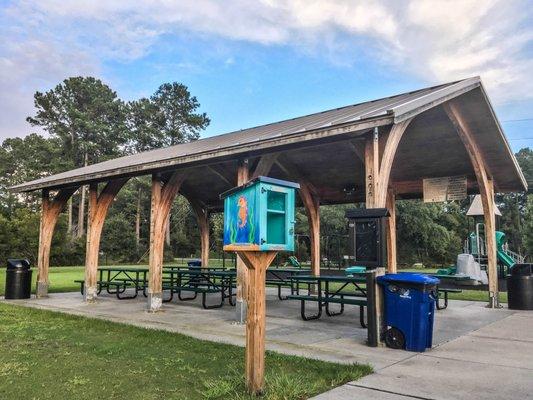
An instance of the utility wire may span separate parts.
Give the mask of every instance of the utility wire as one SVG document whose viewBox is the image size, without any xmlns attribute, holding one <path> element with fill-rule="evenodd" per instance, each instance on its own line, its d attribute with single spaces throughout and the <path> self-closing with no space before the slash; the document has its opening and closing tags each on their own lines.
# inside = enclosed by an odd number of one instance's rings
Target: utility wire
<svg viewBox="0 0 533 400">
<path fill-rule="evenodd" d="M 522 119 L 517 119 L 505 120 L 501 121 L 502 123 L 513 122 L 518 122 L 533 121 L 533 118 L 524 118 Z"/>
</svg>

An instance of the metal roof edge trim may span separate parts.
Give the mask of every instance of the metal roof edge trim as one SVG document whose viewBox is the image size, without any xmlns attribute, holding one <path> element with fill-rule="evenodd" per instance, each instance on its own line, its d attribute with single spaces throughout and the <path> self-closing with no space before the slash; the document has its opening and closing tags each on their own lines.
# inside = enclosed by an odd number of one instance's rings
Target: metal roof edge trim
<svg viewBox="0 0 533 400">
<path fill-rule="evenodd" d="M 408 102 L 392 108 L 388 111 L 394 115 L 394 122 L 398 123 L 415 116 L 429 109 L 439 105 L 463 94 L 480 86 L 481 85 L 481 81 L 479 77 L 472 77 L 457 82 L 451 85 L 442 88 L 434 92 L 431 92 L 412 100 Z"/>
<path fill-rule="evenodd" d="M 103 171 L 86 174 L 82 173 L 67 178 L 63 178 L 41 182 L 36 182 L 42 179 L 52 178 L 54 175 L 7 188 L 12 193 L 29 192 L 46 188 L 52 188 L 72 186 L 80 186 L 90 181 L 104 180 L 103 178 L 133 174 L 139 172 L 161 169 L 167 169 L 176 165 L 186 164 L 211 158 L 219 158 L 229 155 L 245 153 L 251 150 L 259 150 L 264 149 L 265 145 L 275 142 L 274 148 L 293 143 L 296 140 L 301 137 L 324 134 L 325 132 L 341 130 L 341 132 L 331 134 L 326 136 L 332 137 L 348 133 L 363 131 L 372 127 L 389 125 L 393 123 L 392 115 L 387 115 L 331 126 L 319 128 L 312 130 L 294 133 L 282 136 L 278 136 L 266 139 L 259 139 L 255 141 L 235 145 L 182 156 L 159 161 L 154 161 L 142 164 L 138 164 L 128 167 L 121 168 L 119 172 L 115 171 Z M 305 139 L 305 141 L 313 140 L 318 138 L 313 137 Z"/>
<path fill-rule="evenodd" d="M 489 108 L 490 112 L 497 127 L 499 133 L 512 160 L 515 166 L 515 168 L 522 183 L 525 192 L 528 192 L 528 184 L 526 180 L 522 170 L 514 154 L 504 133 L 498 118 L 497 117 L 491 102 L 480 79 L 480 86 L 481 92 Z"/>
</svg>

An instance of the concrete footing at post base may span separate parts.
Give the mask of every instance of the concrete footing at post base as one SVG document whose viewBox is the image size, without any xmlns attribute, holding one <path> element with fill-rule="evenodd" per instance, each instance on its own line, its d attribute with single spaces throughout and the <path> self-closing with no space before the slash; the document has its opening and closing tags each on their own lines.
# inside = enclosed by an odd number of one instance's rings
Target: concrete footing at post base
<svg viewBox="0 0 533 400">
<path fill-rule="evenodd" d="M 161 310 L 162 306 L 162 293 L 148 293 L 147 296 L 147 311 L 151 313 L 155 313 Z"/>
<path fill-rule="evenodd" d="M 48 297 L 48 291 L 49 283 L 47 282 L 37 282 L 36 291 L 36 297 L 39 298 L 44 298 Z"/>
</svg>

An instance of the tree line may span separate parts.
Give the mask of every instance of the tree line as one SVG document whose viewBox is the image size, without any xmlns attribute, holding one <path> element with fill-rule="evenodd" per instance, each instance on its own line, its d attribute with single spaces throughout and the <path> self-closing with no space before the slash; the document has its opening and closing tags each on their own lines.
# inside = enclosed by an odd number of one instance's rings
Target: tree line
<svg viewBox="0 0 533 400">
<path fill-rule="evenodd" d="M 200 104 L 184 84 L 175 82 L 162 84 L 152 96 L 124 102 L 108 85 L 93 77 L 71 77 L 47 92 L 34 94 L 35 113 L 27 118 L 28 124 L 47 134 L 31 133 L 27 136 L 4 139 L 0 148 L 0 262 L 2 266 L 9 257 L 25 257 L 35 262 L 38 244 L 40 209 L 40 193 L 13 194 L 6 190 L 9 186 L 117 157 L 196 140 L 211 121 L 206 114 L 199 112 Z M 453 263 L 471 226 L 471 222 L 465 215 L 469 200 L 428 205 L 418 201 L 399 201 L 397 210 L 398 244 L 400 263 L 422 262 L 429 265 Z M 150 177 L 137 177 L 130 180 L 118 194 L 105 223 L 101 245 L 102 257 L 108 262 L 144 262 L 147 256 L 150 208 Z M 84 263 L 87 208 L 86 190 L 81 187 L 70 200 L 66 211 L 59 219 L 52 244 L 51 265 L 75 265 Z M 503 213 L 499 227 L 508 234 L 511 249 L 528 255 L 533 253 L 533 200 L 525 193 L 497 195 L 498 205 Z M 179 195 L 173 204 L 167 230 L 165 258 L 199 256 L 200 240 L 195 217 L 186 200 Z M 321 206 L 322 249 L 325 259 L 340 258 L 347 253 L 347 228 L 344 214 L 347 206 Z M 296 230 L 299 235 L 297 256 L 303 260 L 309 259 L 307 220 L 304 211 L 298 208 Z M 533 179 L 533 151 L 527 147 L 516 154 L 528 181 Z M 222 223 L 220 214 L 211 216 L 212 252 L 220 252 Z"/>
</svg>

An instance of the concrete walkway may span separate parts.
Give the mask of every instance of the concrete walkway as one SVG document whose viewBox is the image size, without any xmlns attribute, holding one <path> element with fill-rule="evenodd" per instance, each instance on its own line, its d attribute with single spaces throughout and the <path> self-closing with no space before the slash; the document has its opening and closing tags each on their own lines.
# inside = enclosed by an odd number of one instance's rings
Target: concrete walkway
<svg viewBox="0 0 533 400">
<path fill-rule="evenodd" d="M 344 315 L 333 317 L 323 316 L 319 321 L 301 321 L 299 302 L 279 301 L 273 291 L 267 290 L 267 349 L 289 354 L 342 363 L 365 363 L 373 366 L 376 373 L 323 394 L 315 399 L 399 399 L 412 398 L 435 399 L 498 399 L 511 398 L 518 399 L 533 398 L 533 312 L 515 312 L 504 309 L 498 310 L 486 309 L 482 303 L 451 301 L 448 310 L 437 311 L 434 339 L 435 348 L 428 352 L 420 354 L 383 348 L 370 348 L 365 345 L 366 333 L 358 324 L 358 308 L 347 306 Z M 234 308 L 227 305 L 220 309 L 203 310 L 198 301 L 165 303 L 163 312 L 151 315 L 145 311 L 146 301 L 141 295 L 138 299 L 118 301 L 114 296 L 101 296 L 96 304 L 84 304 L 79 293 L 50 294 L 50 298 L 10 301 L 16 304 L 125 323 L 133 325 L 182 333 L 196 338 L 244 346 L 244 326 L 233 323 L 235 313 Z"/>
<path fill-rule="evenodd" d="M 377 369 L 375 373 L 355 382 L 349 383 L 314 398 L 316 400 L 372 399 L 389 400 L 422 399 L 480 399 L 484 400 L 499 399 L 533 399 L 533 312 L 518 312 L 451 341 L 440 345 L 426 353 L 414 354 L 398 363 Z"/>
</svg>

